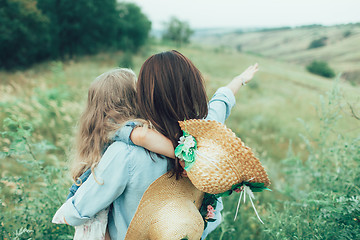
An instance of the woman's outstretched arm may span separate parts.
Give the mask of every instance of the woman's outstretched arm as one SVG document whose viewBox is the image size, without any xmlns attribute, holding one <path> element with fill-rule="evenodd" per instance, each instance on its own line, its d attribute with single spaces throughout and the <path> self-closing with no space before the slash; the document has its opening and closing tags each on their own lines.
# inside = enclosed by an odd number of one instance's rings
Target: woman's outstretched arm
<svg viewBox="0 0 360 240">
<path fill-rule="evenodd" d="M 241 87 L 242 86 L 246 84 L 254 77 L 255 73 L 259 70 L 257 62 L 256 64 L 250 66 L 242 73 L 234 78 L 233 79 L 226 87 L 228 87 L 233 93 L 235 95 Z"/>
</svg>

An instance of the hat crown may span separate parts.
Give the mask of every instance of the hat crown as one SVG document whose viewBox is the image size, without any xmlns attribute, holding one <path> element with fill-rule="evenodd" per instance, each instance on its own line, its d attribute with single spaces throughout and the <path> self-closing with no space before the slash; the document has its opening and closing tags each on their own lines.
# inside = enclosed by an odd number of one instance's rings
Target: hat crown
<svg viewBox="0 0 360 240">
<path fill-rule="evenodd" d="M 254 155 L 250 148 L 245 145 L 232 131 L 224 125 L 215 121 L 194 119 L 179 122 L 181 129 L 196 138 L 197 143 L 196 158 L 195 162 L 187 174 L 194 186 L 200 190 L 212 194 L 217 194 L 230 190 L 233 185 L 246 181 L 262 183 L 266 186 L 271 185 L 267 174 L 260 162 Z"/>
<path fill-rule="evenodd" d="M 186 237 L 188 239 L 200 239 L 204 228 L 204 224 L 203 219 L 199 211 L 204 195 L 204 193 L 195 188 L 188 178 L 181 178 L 176 181 L 176 176 L 168 172 L 161 176 L 151 184 L 145 192 L 141 200 L 134 217 L 132 219 L 126 234 L 125 240 L 140 239 L 165 240 L 179 240 Z"/>
<path fill-rule="evenodd" d="M 199 212 L 194 203 L 189 200 L 184 200 L 174 199 L 171 201 L 166 203 L 166 205 L 160 210 L 155 213 L 150 224 L 148 237 L 152 240 L 165 240 L 196 239 L 196 240 L 201 238 L 202 232 L 201 230 L 204 229 L 204 225 L 203 220 Z"/>
</svg>

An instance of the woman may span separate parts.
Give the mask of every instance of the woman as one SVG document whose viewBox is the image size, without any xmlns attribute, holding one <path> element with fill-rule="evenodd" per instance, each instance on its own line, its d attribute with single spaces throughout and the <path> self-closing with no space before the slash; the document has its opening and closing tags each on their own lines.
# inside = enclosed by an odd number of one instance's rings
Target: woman
<svg viewBox="0 0 360 240">
<path fill-rule="evenodd" d="M 240 87 L 250 81 L 257 70 L 257 65 L 249 67 L 244 73 L 233 79 L 227 87 L 218 89 L 208 106 L 203 77 L 198 69 L 184 56 L 175 50 L 154 55 L 145 61 L 141 69 L 137 86 L 137 101 L 140 115 L 151 123 L 155 129 L 170 139 L 175 147 L 181 134 L 177 121 L 187 119 L 198 119 L 205 118 L 215 120 L 223 123 L 230 113 L 231 108 L 235 103 L 234 95 Z M 88 180 L 82 184 L 74 196 L 64 204 L 65 219 L 68 224 L 75 226 L 82 224 L 99 212 L 110 205 L 108 228 L 112 239 L 124 239 L 128 227 L 143 194 L 150 184 L 169 170 L 180 176 L 183 170 L 178 160 L 167 159 L 161 156 L 147 152 L 144 148 L 133 145 L 129 139 L 132 128 L 124 128 L 118 138 L 124 141 L 117 141 L 109 146 L 95 170 L 96 180 L 100 179 L 103 184 L 99 185 L 94 177 L 90 176 Z"/>
</svg>

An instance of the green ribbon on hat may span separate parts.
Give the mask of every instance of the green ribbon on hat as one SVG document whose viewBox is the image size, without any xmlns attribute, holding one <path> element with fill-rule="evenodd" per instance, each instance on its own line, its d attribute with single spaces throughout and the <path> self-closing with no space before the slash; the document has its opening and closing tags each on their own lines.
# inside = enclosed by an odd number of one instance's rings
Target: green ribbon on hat
<svg viewBox="0 0 360 240">
<path fill-rule="evenodd" d="M 236 192 L 237 190 L 242 191 L 242 187 L 244 186 L 248 186 L 251 190 L 253 192 L 261 192 L 265 190 L 272 191 L 272 190 L 266 187 L 264 183 L 252 182 L 247 181 L 243 181 L 243 182 L 236 184 L 233 185 L 230 190 L 226 191 L 222 193 L 216 194 L 216 197 L 220 197 L 227 196 L 231 195 L 233 192 L 234 191 Z"/>
<path fill-rule="evenodd" d="M 183 135 L 184 136 L 180 137 L 179 144 L 175 149 L 175 156 L 184 161 L 185 163 L 185 170 L 188 172 L 195 163 L 195 159 L 196 155 L 195 151 L 197 150 L 197 143 L 196 139 L 185 131 L 183 131 Z"/>
</svg>

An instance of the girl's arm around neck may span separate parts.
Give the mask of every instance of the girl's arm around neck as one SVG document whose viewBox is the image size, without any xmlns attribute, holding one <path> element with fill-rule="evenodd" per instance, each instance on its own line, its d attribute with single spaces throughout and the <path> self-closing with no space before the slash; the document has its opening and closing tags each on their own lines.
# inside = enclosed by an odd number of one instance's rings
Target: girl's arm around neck
<svg viewBox="0 0 360 240">
<path fill-rule="evenodd" d="M 136 145 L 143 147 L 148 150 L 165 156 L 171 158 L 175 158 L 174 152 L 174 148 L 171 141 L 163 135 L 156 131 L 157 130 L 146 128 L 148 127 L 135 127 L 131 133 L 130 138 L 132 142 Z"/>
</svg>

